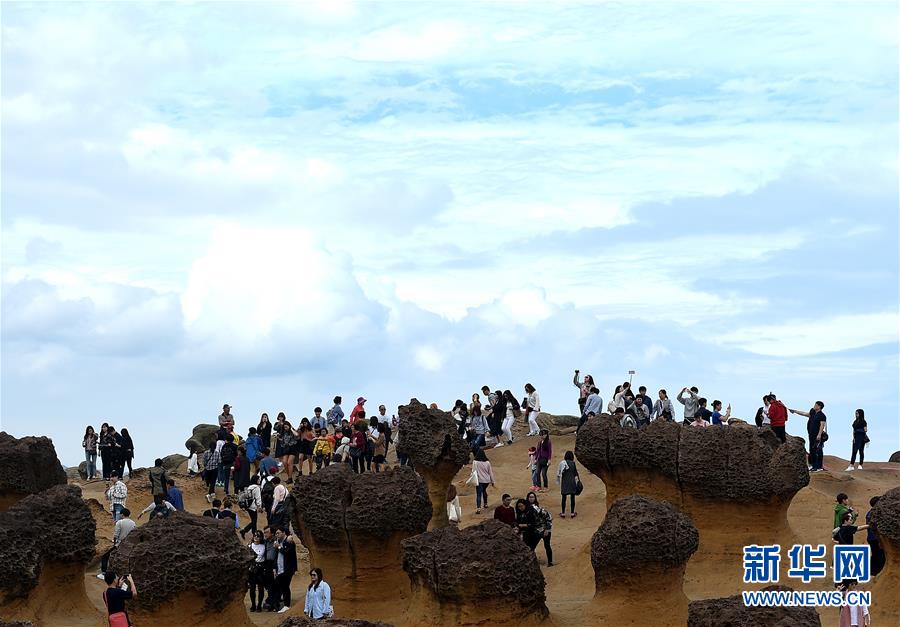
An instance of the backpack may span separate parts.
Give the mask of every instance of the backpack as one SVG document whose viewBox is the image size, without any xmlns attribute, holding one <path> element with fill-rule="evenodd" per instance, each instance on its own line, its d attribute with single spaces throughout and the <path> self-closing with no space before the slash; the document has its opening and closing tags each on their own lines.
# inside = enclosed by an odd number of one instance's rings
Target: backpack
<svg viewBox="0 0 900 627">
<path fill-rule="evenodd" d="M 222 448 L 220 456 L 221 456 L 221 464 L 225 466 L 231 466 L 234 462 L 236 458 L 236 454 L 237 450 L 233 443 L 226 443 Z"/>
<path fill-rule="evenodd" d="M 629 414 L 625 414 L 620 423 L 621 426 L 625 428 L 637 428 L 637 424 L 633 416 Z"/>
<path fill-rule="evenodd" d="M 248 487 L 243 489 L 238 496 L 237 503 L 240 508 L 244 510 L 249 510 L 254 500 L 252 495 Z"/>
<path fill-rule="evenodd" d="M 274 492 L 275 486 L 271 480 L 266 480 L 261 490 L 261 499 L 263 503 L 266 510 L 269 511 L 274 500 Z"/>
</svg>

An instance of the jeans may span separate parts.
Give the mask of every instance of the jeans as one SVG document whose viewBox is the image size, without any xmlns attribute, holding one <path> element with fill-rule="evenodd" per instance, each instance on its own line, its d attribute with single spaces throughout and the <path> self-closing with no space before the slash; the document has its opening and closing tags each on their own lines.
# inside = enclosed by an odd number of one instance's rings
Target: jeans
<svg viewBox="0 0 900 627">
<path fill-rule="evenodd" d="M 850 460 L 850 464 L 854 464 L 856 459 L 857 451 L 859 454 L 859 463 L 862 465 L 864 462 L 864 451 L 865 443 L 863 439 L 861 438 L 854 437 L 853 442 L 851 459 Z"/>
<path fill-rule="evenodd" d="M 539 468 L 536 463 L 532 468 L 531 478 L 532 486 L 538 486 L 540 481 L 539 472 Z"/>
<path fill-rule="evenodd" d="M 572 513 L 575 513 L 575 493 L 569 495 L 563 494 L 561 497 L 561 512 L 565 514 L 566 508 L 566 500 L 567 496 L 570 498 L 570 508 Z"/>
<path fill-rule="evenodd" d="M 538 472 L 543 483 L 543 488 L 549 488 L 548 475 L 548 470 L 549 460 L 543 459 L 538 460 Z M 534 484 L 540 486 L 542 483 L 536 483 Z"/>
<path fill-rule="evenodd" d="M 125 505 L 116 503 L 112 505 L 112 514 L 114 522 L 117 522 L 121 517 L 121 513 Z"/>
<path fill-rule="evenodd" d="M 223 483 L 225 495 L 229 493 L 229 481 L 231 473 L 231 466 L 225 466 L 224 464 L 219 466 L 218 475 L 218 481 Z"/>
<path fill-rule="evenodd" d="M 482 506 L 482 501 L 485 508 L 488 504 L 487 495 L 487 489 L 489 485 L 488 483 L 478 483 L 476 486 L 476 506 L 479 510 Z"/>
<path fill-rule="evenodd" d="M 470 446 L 473 451 L 477 450 L 485 446 L 485 436 L 482 432 L 482 434 L 477 434 L 473 439 Z"/>
<path fill-rule="evenodd" d="M 823 465 L 824 444 L 821 440 L 817 441 L 814 436 L 810 438 L 809 462 L 812 470 L 822 469 Z"/>
<path fill-rule="evenodd" d="M 97 454 L 96 450 L 90 451 L 92 450 L 85 449 L 85 456 L 87 464 L 87 469 L 86 473 L 88 479 L 94 478 L 96 474 L 96 464 Z"/>
</svg>

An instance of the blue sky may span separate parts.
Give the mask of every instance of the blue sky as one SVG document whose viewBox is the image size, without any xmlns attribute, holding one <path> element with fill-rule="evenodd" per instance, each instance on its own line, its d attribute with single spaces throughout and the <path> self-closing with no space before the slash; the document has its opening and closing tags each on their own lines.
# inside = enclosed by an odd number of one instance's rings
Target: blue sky
<svg viewBox="0 0 900 627">
<path fill-rule="evenodd" d="M 525 381 L 536 384 L 548 412 L 569 413 L 576 407 L 571 370 L 594 373 L 606 398 L 631 368 L 650 390 L 698 385 L 705 396 L 732 403 L 736 415 L 749 418 L 770 389 L 798 409 L 825 400 L 832 436 L 826 452 L 848 457 L 853 408 L 865 407 L 870 423 L 870 458 L 883 459 L 900 447 L 898 380 L 898 42 L 895 3 L 627 3 L 332 3 L 3 4 L 2 45 L 2 428 L 15 434 L 49 433 L 67 465 L 77 463 L 83 426 L 107 421 L 135 435 L 139 464 L 181 449 L 194 424 L 214 419 L 223 402 L 232 403 L 242 431 L 264 411 L 301 417 L 336 394 L 396 406 L 414 396 L 446 406 L 487 384 L 520 392 Z M 795 418 L 788 430 L 801 435 L 805 424 Z"/>
</svg>

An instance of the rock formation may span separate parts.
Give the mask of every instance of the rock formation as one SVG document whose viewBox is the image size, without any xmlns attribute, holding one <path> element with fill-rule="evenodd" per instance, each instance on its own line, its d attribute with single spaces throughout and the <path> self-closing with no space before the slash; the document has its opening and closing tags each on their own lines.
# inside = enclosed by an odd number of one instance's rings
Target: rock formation
<svg viewBox="0 0 900 627">
<path fill-rule="evenodd" d="M 426 530 L 431 512 L 431 508 L 423 479 L 409 467 L 393 468 L 381 473 L 354 474 L 347 464 L 334 464 L 314 474 L 297 477 L 293 487 L 291 514 L 293 528 L 309 551 L 310 564 L 323 569 L 326 581 L 331 585 L 333 596 L 342 613 L 355 617 L 378 617 L 377 603 L 386 602 L 396 605 L 396 594 L 403 598 L 408 594 L 409 584 L 401 569 L 400 541 Z"/>
<path fill-rule="evenodd" d="M 408 405 L 398 407 L 400 448 L 408 455 L 417 473 L 424 478 L 432 508 L 432 514 L 428 529 L 447 526 L 446 497 L 448 487 L 459 470 L 469 461 L 470 449 L 459 434 L 453 418 L 449 413 L 436 409 L 430 409 L 416 399 L 411 399 Z"/>
<path fill-rule="evenodd" d="M 182 465 L 188 461 L 188 457 L 180 454 L 172 454 L 165 457 L 161 458 L 163 468 L 169 473 L 178 472 Z"/>
<path fill-rule="evenodd" d="M 890 457 L 888 461 L 892 463 L 900 463 L 900 451 L 895 451 Z"/>
<path fill-rule="evenodd" d="M 178 511 L 167 518 L 153 519 L 131 532 L 126 539 L 112 554 L 110 568 L 119 574 L 131 573 L 139 592 L 139 597 L 130 603 L 129 612 L 135 623 L 143 625 L 251 625 L 243 603 L 249 567 L 254 556 L 240 541 L 228 521 L 206 518 Z"/>
<path fill-rule="evenodd" d="M 78 487 L 59 485 L 25 498 L 0 515 L 0 596 L 0 615 L 10 619 L 33 621 L 38 624 L 66 624 L 67 617 L 75 613 L 88 617 L 99 616 L 85 594 L 84 569 L 94 556 L 95 536 L 95 523 Z"/>
<path fill-rule="evenodd" d="M 403 541 L 403 568 L 411 579 L 413 596 L 409 611 L 419 625 L 481 625 L 488 616 L 490 624 L 517 625 L 537 623 L 546 618 L 548 611 L 545 604 L 544 579 L 534 553 L 518 537 L 509 526 L 495 520 L 489 520 L 481 524 L 460 529 L 454 526 L 445 526 Z"/>
<path fill-rule="evenodd" d="M 372 621 L 356 619 L 349 619 L 335 618 L 314 620 L 306 616 L 292 616 L 278 625 L 278 627 L 317 627 L 323 625 L 333 627 L 393 627 L 393 625 L 378 621 Z"/>
<path fill-rule="evenodd" d="M 185 446 L 190 454 L 196 452 L 200 455 L 209 448 L 211 441 L 215 439 L 215 435 L 219 429 L 219 425 L 205 424 L 199 424 L 193 428 L 191 437 L 185 442 Z"/>
<path fill-rule="evenodd" d="M 707 599 L 690 602 L 687 627 L 821 627 L 821 621 L 815 608 L 807 607 L 745 607 L 741 595 L 736 595 L 725 598 Z M 790 590 L 790 588 L 783 586 L 768 586 L 765 590 Z"/>
<path fill-rule="evenodd" d="M 67 475 L 59 461 L 51 439 L 44 437 L 25 437 L 18 439 L 5 432 L 0 432 L 0 511 L 4 510 L 30 494 L 38 493 L 56 485 L 67 484 Z"/>
<path fill-rule="evenodd" d="M 794 494 L 809 483 L 803 440 L 791 437 L 782 445 L 771 430 L 744 424 L 704 429 L 685 427 L 679 423 L 655 422 L 641 429 L 623 428 L 609 416 L 604 414 L 589 420 L 578 434 L 575 450 L 578 461 L 603 480 L 606 486 L 607 506 L 622 496 L 636 493 L 667 501 L 692 517 L 700 533 L 700 548 L 687 567 L 686 588 L 689 596 L 732 594 L 744 589 L 741 572 L 732 565 L 740 564 L 743 546 L 756 543 L 791 545 L 797 540 L 788 523 L 787 511 Z M 700 573 L 723 572 L 723 576 L 700 584 Z"/>
<path fill-rule="evenodd" d="M 871 519 L 875 526 L 878 538 L 885 552 L 886 562 L 884 568 L 871 584 L 873 605 L 871 609 L 873 625 L 896 625 L 900 624 L 900 572 L 900 486 L 889 491 L 881 497 L 873 509 Z"/>
<path fill-rule="evenodd" d="M 591 562 L 594 569 L 596 592 L 589 611 L 596 624 L 640 624 L 642 617 L 653 616 L 655 626 L 683 627 L 688 618 L 688 599 L 683 590 L 684 571 L 688 561 L 699 545 L 699 535 L 690 518 L 668 503 L 654 500 L 638 495 L 632 495 L 618 500 L 610 507 L 602 524 L 591 540 Z"/>
</svg>

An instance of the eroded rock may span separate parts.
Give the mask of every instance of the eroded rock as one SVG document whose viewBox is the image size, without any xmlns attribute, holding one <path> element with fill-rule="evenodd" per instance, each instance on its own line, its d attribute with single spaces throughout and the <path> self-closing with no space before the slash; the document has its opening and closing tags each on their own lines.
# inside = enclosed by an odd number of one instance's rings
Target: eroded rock
<svg viewBox="0 0 900 627">
<path fill-rule="evenodd" d="M 884 569 L 877 576 L 872 585 L 873 605 L 871 609 L 873 625 L 900 624 L 900 588 L 897 584 L 900 579 L 900 486 L 889 491 L 881 497 L 873 509 L 871 519 L 876 529 L 877 536 L 885 553 L 886 561 Z"/>
<path fill-rule="evenodd" d="M 208 450 L 211 442 L 215 439 L 219 426 L 210 424 L 198 424 L 193 429 L 191 437 L 185 442 L 185 446 L 190 454 L 195 452 L 201 455 L 204 451 Z"/>
<path fill-rule="evenodd" d="M 66 484 L 67 480 L 66 472 L 59 461 L 52 440 L 46 437 L 24 437 L 19 439 L 5 432 L 0 432 L 0 511 L 4 510 L 28 495 L 38 493 L 56 485 Z"/>
<path fill-rule="evenodd" d="M 278 625 L 278 627 L 314 627 L 324 625 L 332 627 L 393 627 L 393 625 L 384 622 L 355 619 L 334 618 L 313 620 L 307 616 L 292 616 Z"/>
<path fill-rule="evenodd" d="M 821 621 L 815 609 L 810 607 L 746 607 L 740 594 L 725 598 L 709 599 L 690 602 L 689 608 L 688 627 L 813 627 L 821 627 Z M 763 590 L 791 590 L 790 588 L 782 586 L 769 586 Z"/>
</svg>

